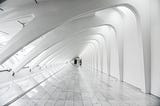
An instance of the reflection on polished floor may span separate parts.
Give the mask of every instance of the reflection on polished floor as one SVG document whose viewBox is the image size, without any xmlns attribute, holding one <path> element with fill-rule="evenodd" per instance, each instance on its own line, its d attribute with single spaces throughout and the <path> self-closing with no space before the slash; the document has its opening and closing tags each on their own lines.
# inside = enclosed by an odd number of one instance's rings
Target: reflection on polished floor
<svg viewBox="0 0 160 106">
<path fill-rule="evenodd" d="M 10 105 L 11 106 L 160 106 L 160 99 L 156 98 L 155 96 L 147 95 L 134 88 L 111 77 L 107 77 L 106 75 L 95 72 L 90 72 L 86 70 L 84 70 L 78 69 L 72 66 L 68 66 L 62 69 L 62 70 L 45 81 L 38 86 L 33 89 L 22 97 L 17 100 Z"/>
</svg>

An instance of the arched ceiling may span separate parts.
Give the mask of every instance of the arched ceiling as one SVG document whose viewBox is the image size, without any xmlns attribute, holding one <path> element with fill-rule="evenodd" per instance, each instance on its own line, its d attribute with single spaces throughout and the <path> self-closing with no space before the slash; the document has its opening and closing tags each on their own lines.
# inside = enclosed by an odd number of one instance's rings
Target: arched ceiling
<svg viewBox="0 0 160 106">
<path fill-rule="evenodd" d="M 92 13 L 100 9 L 102 9 L 110 7 L 115 5 L 119 3 L 112 0 L 104 0 L 100 2 L 97 0 L 66 0 L 49 0 L 44 2 L 40 1 L 38 5 L 38 6 L 33 3 L 30 2 L 26 3 L 25 2 L 21 4 L 19 1 L 16 2 L 20 4 L 14 4 L 10 5 L 10 2 L 12 1 L 7 1 L 2 4 L 1 7 L 2 8 L 14 8 L 9 11 L 3 13 L 1 20 L 2 22 L 9 19 L 13 19 L 18 17 L 30 14 L 34 14 L 35 15 L 35 19 L 20 31 L 6 46 L 1 52 L 1 60 L 0 58 L 1 63 L 2 63 L 16 52 L 34 40 L 52 30 L 60 27 L 57 27 L 74 19 L 80 18 L 79 17 L 92 12 Z M 28 35 L 33 35 L 29 37 L 28 36 Z M 7 51 L 7 55 L 6 53 Z"/>
<path fill-rule="evenodd" d="M 1 10 L 0 23 L 4 24 L 11 21 L 15 21 L 19 25 L 21 26 L 21 29 L 10 38 L 2 48 L 0 52 L 1 57 L 0 58 L 0 63 L 2 64 L 8 60 L 16 54 L 25 54 L 18 64 L 14 67 L 13 71 L 18 71 L 26 65 L 36 63 L 34 67 L 39 64 L 44 58 L 51 57 L 45 62 L 50 61 L 54 58 L 55 61 L 67 61 L 64 59 L 71 59 L 74 57 L 79 55 L 84 49 L 89 41 L 95 39 L 100 39 L 98 38 L 94 38 L 96 34 L 102 35 L 105 41 L 108 35 L 116 36 L 121 36 L 121 31 L 123 27 L 123 21 L 124 15 L 121 9 L 117 8 L 118 5 L 126 4 L 129 3 L 124 0 L 115 1 L 117 0 L 100 0 L 102 1 L 96 0 L 26 0 L 28 1 L 15 0 L 14 4 L 11 0 L 6 0 L 8 1 L 3 2 L 0 7 L 4 10 Z M 81 39 L 86 41 L 85 42 L 80 40 Z M 2 28 L 0 31 L 4 31 Z M 84 39 L 84 38 L 88 36 L 88 38 Z M 10 26 L 13 27 L 13 25 Z"/>
</svg>

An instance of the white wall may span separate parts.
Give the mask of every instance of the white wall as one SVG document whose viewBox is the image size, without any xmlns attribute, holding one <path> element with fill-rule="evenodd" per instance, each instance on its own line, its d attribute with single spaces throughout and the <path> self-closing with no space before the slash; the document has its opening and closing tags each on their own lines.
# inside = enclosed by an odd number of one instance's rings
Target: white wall
<svg viewBox="0 0 160 106">
<path fill-rule="evenodd" d="M 124 78 L 124 81 L 130 84 L 143 90 L 144 90 L 145 84 L 144 79 L 145 81 L 144 76 L 143 59 L 142 49 L 141 46 L 140 47 L 138 40 L 139 42 L 138 36 L 133 34 L 132 36 L 132 34 L 125 37 L 124 42 L 124 76 L 123 74 Z"/>
<path fill-rule="evenodd" d="M 118 8 L 124 13 L 123 22 L 123 28 L 124 26 L 123 35 L 123 81 L 128 83 L 138 88 L 139 88 L 144 91 L 145 87 L 144 69 L 143 56 L 142 39 L 141 35 L 138 33 L 137 26 L 137 21 L 135 15 L 128 9 L 124 7 L 120 7 L 122 8 Z"/>
<path fill-rule="evenodd" d="M 151 93 L 155 95 L 160 97 L 160 1 L 158 0 L 154 0 L 152 3 L 151 10 L 152 8 L 151 14 L 152 12 L 152 16 L 151 19 L 152 17 L 151 30 L 151 44 L 152 46 L 151 45 L 152 56 L 151 54 L 152 58 L 152 64 L 151 68 L 152 66 L 151 73 Z"/>
<path fill-rule="evenodd" d="M 115 36 L 111 36 L 110 39 L 110 45 L 111 49 L 110 54 L 110 75 L 118 79 L 119 79 L 119 74 L 120 76 L 119 71 L 119 63 L 118 50 L 116 38 Z"/>
</svg>

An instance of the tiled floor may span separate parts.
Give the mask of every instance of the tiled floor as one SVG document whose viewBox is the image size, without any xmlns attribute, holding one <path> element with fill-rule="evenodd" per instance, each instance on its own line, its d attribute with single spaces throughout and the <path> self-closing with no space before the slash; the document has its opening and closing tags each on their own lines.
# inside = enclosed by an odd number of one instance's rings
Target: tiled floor
<svg viewBox="0 0 160 106">
<path fill-rule="evenodd" d="M 95 72 L 90 72 L 86 70 L 78 70 L 75 68 L 71 67 L 67 67 L 67 68 L 63 70 L 40 85 L 29 92 L 24 96 L 11 104 L 11 106 L 160 106 L 160 99 L 157 98 L 153 96 L 144 94 L 137 90 L 125 84 L 120 82 L 113 78 L 108 77 L 105 75 Z"/>
</svg>

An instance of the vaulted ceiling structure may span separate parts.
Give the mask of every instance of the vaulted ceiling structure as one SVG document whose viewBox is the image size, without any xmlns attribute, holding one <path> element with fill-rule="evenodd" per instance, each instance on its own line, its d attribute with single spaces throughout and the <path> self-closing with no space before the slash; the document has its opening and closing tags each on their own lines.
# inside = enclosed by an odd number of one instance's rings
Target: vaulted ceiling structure
<svg viewBox="0 0 160 106">
<path fill-rule="evenodd" d="M 133 84 L 148 94 L 151 90 L 151 78 L 150 71 L 151 67 L 150 62 L 151 57 L 150 46 L 150 36 L 147 29 L 149 28 L 149 20 L 147 11 L 149 11 L 149 2 L 145 0 L 13 0 L 1 0 L 0 3 L 0 66 L 1 69 L 12 69 L 11 74 L 15 73 L 15 76 L 24 71 L 24 67 L 29 67 L 34 70 L 37 66 L 41 66 L 42 68 L 52 66 L 52 64 L 64 64 L 72 60 L 73 58 L 78 56 L 82 58 L 86 64 L 91 59 L 90 52 L 93 56 L 92 59 L 97 59 L 98 62 L 96 67 L 109 75 L 112 75 L 123 81 Z M 136 79 L 130 75 L 133 74 L 139 78 Z M 6 79 L 1 82 L 9 81 Z M 127 66 L 131 66 L 129 70 Z M 133 78 L 136 82 L 132 82 Z M 112 66 L 113 62 L 115 66 Z M 129 75 L 130 77 L 125 77 Z"/>
</svg>

